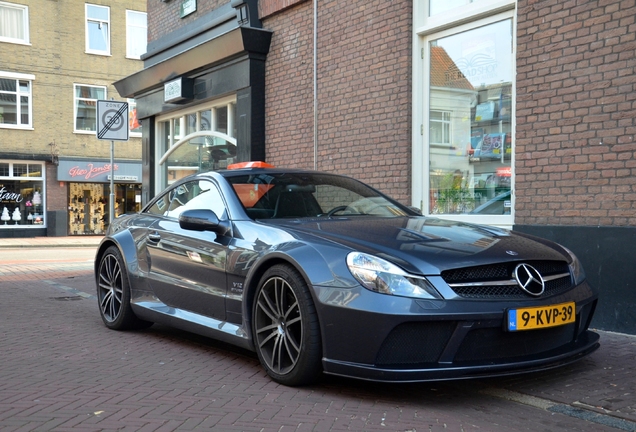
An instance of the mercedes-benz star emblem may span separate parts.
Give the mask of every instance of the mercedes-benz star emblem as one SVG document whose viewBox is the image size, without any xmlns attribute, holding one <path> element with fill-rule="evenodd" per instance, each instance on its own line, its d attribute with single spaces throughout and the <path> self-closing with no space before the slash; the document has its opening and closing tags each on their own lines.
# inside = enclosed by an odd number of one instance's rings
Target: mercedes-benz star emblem
<svg viewBox="0 0 636 432">
<path fill-rule="evenodd" d="M 518 264 L 514 271 L 514 276 L 517 283 L 521 289 L 530 295 L 535 296 L 540 296 L 545 291 L 545 283 L 540 273 L 533 267 L 527 264 Z"/>
</svg>

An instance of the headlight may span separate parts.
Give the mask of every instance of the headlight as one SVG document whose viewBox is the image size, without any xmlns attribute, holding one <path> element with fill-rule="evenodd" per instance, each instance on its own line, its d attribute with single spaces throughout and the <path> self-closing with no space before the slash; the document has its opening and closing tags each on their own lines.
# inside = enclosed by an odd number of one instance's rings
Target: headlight
<svg viewBox="0 0 636 432">
<path fill-rule="evenodd" d="M 372 291 L 387 294 L 408 297 L 431 299 L 439 299 L 443 298 L 439 294 L 430 284 L 425 278 L 411 275 L 407 273 L 395 265 L 387 261 L 369 254 L 357 252 L 350 252 L 347 257 L 347 266 L 355 278 L 366 288 Z"/>
<path fill-rule="evenodd" d="M 584 270 L 580 262 L 573 252 L 567 248 L 561 245 L 562 248 L 567 252 L 571 259 L 571 263 L 569 263 L 569 267 L 574 280 L 574 286 L 578 285 L 584 281 L 586 277 Z"/>
</svg>

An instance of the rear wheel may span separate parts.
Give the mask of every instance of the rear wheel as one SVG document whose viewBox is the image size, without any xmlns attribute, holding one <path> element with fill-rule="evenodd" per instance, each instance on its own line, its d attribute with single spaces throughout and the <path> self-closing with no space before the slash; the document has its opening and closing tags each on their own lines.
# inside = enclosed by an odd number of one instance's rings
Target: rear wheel
<svg viewBox="0 0 636 432">
<path fill-rule="evenodd" d="M 105 325 L 109 328 L 116 330 L 138 329 L 148 327 L 153 323 L 140 320 L 135 316 L 130 304 L 130 289 L 124 260 L 118 248 L 112 245 L 105 251 L 100 260 L 98 268 L 97 281 L 97 294 L 99 305 L 100 314 Z"/>
<path fill-rule="evenodd" d="M 253 331 L 255 347 L 260 361 L 270 377 L 281 384 L 292 386 L 310 384 L 319 378 L 321 371 L 321 341 L 318 320 L 314 305 L 306 283 L 301 275 L 292 267 L 285 265 L 276 265 L 268 270 L 262 277 L 256 296 L 253 313 Z"/>
</svg>

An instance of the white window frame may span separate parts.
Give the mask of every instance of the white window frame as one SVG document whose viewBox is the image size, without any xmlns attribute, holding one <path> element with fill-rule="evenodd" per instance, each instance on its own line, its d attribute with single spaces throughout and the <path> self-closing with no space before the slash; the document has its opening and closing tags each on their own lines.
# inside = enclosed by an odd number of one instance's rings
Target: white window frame
<svg viewBox="0 0 636 432">
<path fill-rule="evenodd" d="M 428 17 L 428 0 L 414 0 L 413 65 L 413 92 L 412 97 L 413 107 L 412 144 L 412 174 L 411 185 L 412 205 L 422 210 L 424 214 L 429 214 L 430 173 L 429 130 L 429 115 L 430 63 L 428 55 L 428 45 L 430 41 L 490 24 L 506 19 L 511 19 L 513 23 L 513 39 L 516 32 L 516 0 L 481 0 L 463 7 L 441 13 L 433 17 Z M 513 149 L 511 161 L 512 178 L 511 183 L 512 212 L 507 215 L 495 215 L 443 214 L 438 216 L 445 219 L 496 226 L 511 229 L 514 223 L 514 182 L 515 156 L 513 139 Z M 514 136 L 516 126 L 514 111 L 511 120 L 511 130 Z M 513 40 L 513 59 L 516 59 L 516 40 Z M 516 86 L 513 78 L 513 102 L 516 96 Z M 515 66 L 513 62 L 513 76 L 515 76 Z"/>
<path fill-rule="evenodd" d="M 16 94 L 16 109 L 18 121 L 18 124 L 13 125 L 9 124 L 0 123 L 0 128 L 13 129 L 20 129 L 33 130 L 33 82 L 35 79 L 35 75 L 7 72 L 0 71 L 0 78 L 3 79 L 16 80 L 16 92 L 9 92 L 0 90 L 0 94 Z M 28 124 L 23 124 L 19 123 L 22 114 L 21 111 L 21 105 L 20 98 L 23 97 L 28 97 Z M 25 94 L 20 92 L 19 81 L 27 81 L 29 84 L 29 92 Z"/>
<path fill-rule="evenodd" d="M 13 9 L 17 10 L 22 11 L 22 24 L 24 31 L 24 38 L 16 38 L 4 35 L 0 35 L 0 42 L 3 42 L 19 44 L 30 45 L 29 15 L 28 6 L 16 4 L 0 1 L 0 8 Z M 0 15 L 0 21 L 2 18 L 1 13 Z"/>
<path fill-rule="evenodd" d="M 141 26 L 133 23 L 130 17 L 134 14 L 142 15 L 147 18 L 147 13 L 143 12 L 130 10 L 126 10 L 126 58 L 135 59 L 140 59 L 141 55 L 146 52 L 147 42 L 147 20 L 145 26 Z M 144 40 L 143 51 L 141 54 L 136 54 L 132 48 L 132 47 L 137 45 L 133 38 L 134 34 L 133 29 L 143 29 L 146 39 Z"/>
<path fill-rule="evenodd" d="M 85 6 L 85 47 L 86 53 L 109 56 L 111 53 L 111 36 L 110 13 L 110 7 L 86 3 Z M 106 45 L 107 45 L 105 50 L 90 49 L 90 35 L 89 24 L 91 23 L 96 23 L 101 26 L 105 25 L 107 26 Z M 89 8 L 92 7 L 106 10 L 108 15 L 106 20 L 89 17 Z"/>
<path fill-rule="evenodd" d="M 98 99 L 88 98 L 77 96 L 77 87 L 83 87 L 100 88 L 104 90 L 104 99 L 107 99 L 107 87 L 101 85 L 79 84 L 75 83 L 73 86 L 73 108 L 74 106 L 73 115 L 73 127 L 74 133 L 85 134 L 89 134 L 96 135 L 96 130 L 87 130 L 77 129 L 78 101 L 91 101 L 95 102 L 95 113 Z"/>
</svg>

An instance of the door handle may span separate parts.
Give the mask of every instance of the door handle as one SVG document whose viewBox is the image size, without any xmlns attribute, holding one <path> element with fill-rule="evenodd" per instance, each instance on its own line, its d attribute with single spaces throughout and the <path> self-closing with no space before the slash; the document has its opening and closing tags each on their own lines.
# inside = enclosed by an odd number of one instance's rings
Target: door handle
<svg viewBox="0 0 636 432">
<path fill-rule="evenodd" d="M 159 233 L 155 232 L 154 233 L 150 233 L 148 236 L 149 241 L 153 243 L 158 243 L 161 239 L 161 237 Z"/>
</svg>

